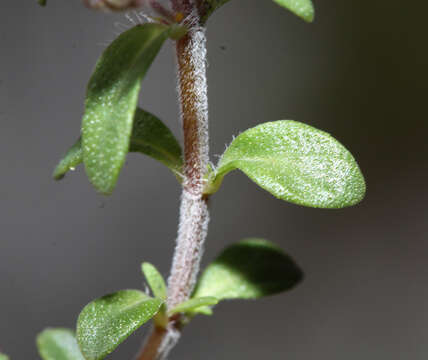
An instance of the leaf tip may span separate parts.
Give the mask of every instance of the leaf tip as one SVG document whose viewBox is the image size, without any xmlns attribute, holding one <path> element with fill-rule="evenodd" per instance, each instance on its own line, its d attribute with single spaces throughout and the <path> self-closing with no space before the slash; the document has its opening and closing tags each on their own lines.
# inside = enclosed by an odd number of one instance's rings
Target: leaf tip
<svg viewBox="0 0 428 360">
<path fill-rule="evenodd" d="M 315 15 L 315 10 L 313 4 L 311 0 L 274 0 L 277 4 L 287 9 L 305 21 L 309 23 L 313 22 Z"/>
<path fill-rule="evenodd" d="M 59 181 L 63 179 L 66 176 L 61 172 L 59 172 L 57 168 L 53 171 L 52 177 L 55 181 Z"/>
<path fill-rule="evenodd" d="M 315 9 L 312 3 L 311 3 L 307 10 L 300 15 L 299 15 L 302 19 L 308 23 L 313 23 L 315 18 Z"/>
<path fill-rule="evenodd" d="M 167 297 L 167 287 L 165 282 L 162 276 L 155 266 L 147 262 L 143 262 L 141 266 L 142 272 L 146 279 L 147 283 L 152 291 L 154 296 L 162 301 L 165 301 Z"/>
</svg>

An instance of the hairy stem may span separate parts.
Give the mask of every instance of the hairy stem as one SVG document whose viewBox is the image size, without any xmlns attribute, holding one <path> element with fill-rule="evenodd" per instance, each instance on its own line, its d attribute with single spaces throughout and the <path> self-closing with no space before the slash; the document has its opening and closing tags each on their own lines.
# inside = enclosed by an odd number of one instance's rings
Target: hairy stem
<svg viewBox="0 0 428 360">
<path fill-rule="evenodd" d="M 184 141 L 184 177 L 180 211 L 180 220 L 176 245 L 171 272 L 168 283 L 168 294 L 167 307 L 171 309 L 189 298 L 194 288 L 200 264 L 209 221 L 208 204 L 208 198 L 203 195 L 204 178 L 208 165 L 208 111 L 206 69 L 206 46 L 205 29 L 198 27 L 191 29 L 187 35 L 177 41 L 176 46 L 178 73 L 178 85 Z M 170 318 L 166 329 L 154 328 L 137 360 L 161 360 L 166 359 L 170 351 L 176 344 L 180 336 L 180 317 Z"/>
<path fill-rule="evenodd" d="M 179 78 L 179 89 L 182 117 L 182 122 L 184 138 L 185 178 L 183 184 L 183 189 L 180 212 L 180 219 L 177 242 L 169 281 L 168 298 L 168 308 L 171 308 L 188 299 L 195 284 L 203 249 L 203 244 L 206 236 L 208 221 L 207 199 L 203 196 L 204 178 L 208 165 L 208 117 L 206 71 L 206 58 L 205 35 L 204 29 L 194 29 L 177 42 L 177 54 Z"/>
</svg>

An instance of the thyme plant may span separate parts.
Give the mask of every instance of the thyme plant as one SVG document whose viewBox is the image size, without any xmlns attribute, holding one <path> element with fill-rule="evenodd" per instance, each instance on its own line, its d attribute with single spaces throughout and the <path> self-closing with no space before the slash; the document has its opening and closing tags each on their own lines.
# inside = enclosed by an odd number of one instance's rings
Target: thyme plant
<svg viewBox="0 0 428 360">
<path fill-rule="evenodd" d="M 44 360 L 97 360 L 105 358 L 139 327 L 152 320 L 152 330 L 136 359 L 141 360 L 165 359 L 179 339 L 183 328 L 197 315 L 212 315 L 214 306 L 220 301 L 228 299 L 255 299 L 292 289 L 302 278 L 302 272 L 290 257 L 273 243 L 263 239 L 245 239 L 228 247 L 198 276 L 209 219 L 209 200 L 221 186 L 224 177 L 232 170 L 239 169 L 258 185 L 279 199 L 305 206 L 321 208 L 340 208 L 357 204 L 365 195 L 365 181 L 353 157 L 340 143 L 327 133 L 296 121 L 283 120 L 264 123 L 243 132 L 233 140 L 215 166 L 209 161 L 208 140 L 208 105 L 206 71 L 207 59 L 205 29 L 208 18 L 228 0 L 83 0 L 87 7 L 105 10 L 127 10 L 135 8 L 147 21 L 121 34 L 103 53 L 88 84 L 81 134 L 54 171 L 54 177 L 59 180 L 70 170 L 83 163 L 89 180 L 99 192 L 108 195 L 113 191 L 128 152 L 139 152 L 156 159 L 168 167 L 182 186 L 179 226 L 171 271 L 167 284 L 153 265 L 144 262 L 141 269 L 151 290 L 151 295 L 141 290 L 121 290 L 92 301 L 80 312 L 75 330 L 52 328 L 46 329 L 37 338 L 39 353 Z M 137 107 L 142 80 L 160 49 L 169 38 L 176 48 L 179 100 L 183 133 L 182 145 L 156 116 Z M 273 0 L 307 22 L 313 21 L 314 9 L 310 0 Z M 46 1 L 39 0 L 40 5 L 46 5 Z"/>
</svg>

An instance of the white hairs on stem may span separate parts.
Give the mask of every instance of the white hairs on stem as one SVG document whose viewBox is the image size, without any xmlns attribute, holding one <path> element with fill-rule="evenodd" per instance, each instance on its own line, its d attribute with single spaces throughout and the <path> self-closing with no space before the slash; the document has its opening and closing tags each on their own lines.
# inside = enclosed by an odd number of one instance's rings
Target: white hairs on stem
<svg viewBox="0 0 428 360">
<path fill-rule="evenodd" d="M 203 198 L 204 176 L 208 168 L 209 161 L 208 154 L 208 111 L 206 65 L 206 41 L 204 28 L 194 26 L 190 28 L 185 42 L 180 45 L 178 64 L 179 72 L 178 90 L 181 107 L 182 122 L 190 122 L 190 127 L 185 135 L 191 138 L 191 145 L 185 141 L 186 146 L 192 146 L 193 150 L 185 155 L 185 179 L 183 183 L 183 191 L 181 201 L 179 226 L 178 230 L 177 241 L 169 283 L 168 308 L 172 308 L 188 299 L 194 287 L 199 269 L 208 228 L 209 216 L 207 201 Z"/>
</svg>

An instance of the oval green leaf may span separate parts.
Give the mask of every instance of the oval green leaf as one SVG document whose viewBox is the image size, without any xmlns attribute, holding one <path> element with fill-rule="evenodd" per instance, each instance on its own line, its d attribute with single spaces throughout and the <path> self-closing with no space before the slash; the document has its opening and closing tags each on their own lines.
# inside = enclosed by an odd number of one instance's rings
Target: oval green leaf
<svg viewBox="0 0 428 360">
<path fill-rule="evenodd" d="M 208 297 L 195 297 L 178 305 L 169 311 L 168 312 L 169 316 L 179 313 L 195 312 L 197 310 L 203 307 L 204 308 L 208 306 L 212 306 L 217 304 L 219 300 L 214 297 L 210 297 L 206 296 Z"/>
<path fill-rule="evenodd" d="M 179 179 L 182 172 L 182 150 L 177 140 L 167 126 L 159 119 L 150 113 L 138 108 L 135 114 L 132 132 L 130 142 L 130 147 L 129 151 L 134 152 L 139 152 L 149 156 L 159 161 L 168 167 Z M 68 171 L 73 170 L 83 161 L 83 153 L 81 145 L 81 138 L 69 149 L 65 156 L 59 163 L 55 169 L 53 175 L 54 179 L 59 180 L 63 178 Z"/>
<path fill-rule="evenodd" d="M 142 271 L 147 281 L 147 282 L 151 289 L 154 296 L 163 300 L 165 300 L 167 296 L 167 287 L 165 282 L 162 276 L 156 268 L 151 264 L 145 261 L 142 265 Z"/>
<path fill-rule="evenodd" d="M 293 260 L 278 247 L 267 240 L 251 238 L 237 243 L 226 248 L 213 263 L 208 266 L 202 274 L 199 280 L 193 297 L 214 297 L 220 300 L 227 299 L 256 299 L 264 296 L 271 295 L 291 289 L 302 280 L 303 274 Z"/>
<path fill-rule="evenodd" d="M 163 302 L 159 299 L 155 299 L 150 297 L 138 290 L 123 290 L 100 298 L 90 303 L 83 309 L 78 318 L 76 335 L 77 341 L 86 360 L 96 360 L 103 359 L 106 355 L 110 353 L 130 335 L 141 326 L 155 316 Z"/>
<path fill-rule="evenodd" d="M 110 194 L 115 186 L 120 171 L 124 163 L 130 144 L 130 138 L 142 79 L 159 51 L 162 45 L 169 35 L 169 28 L 161 24 L 149 23 L 143 25 L 139 25 L 120 35 L 105 51 L 98 62 L 94 73 L 89 82 L 82 125 L 82 137 L 83 159 L 88 177 L 97 190 L 105 194 Z"/>
<path fill-rule="evenodd" d="M 364 178 L 355 160 L 348 150 L 327 133 L 301 123 L 293 121 L 278 121 L 267 123 L 257 126 L 242 133 L 233 141 L 220 160 L 217 168 L 210 178 L 205 192 L 209 194 L 214 192 L 218 189 L 225 174 L 235 169 L 239 169 L 260 186 L 278 198 L 293 203 L 310 207 L 323 208 L 340 208 L 354 205 L 361 201 L 365 194 L 365 183 Z"/>
<path fill-rule="evenodd" d="M 311 0 L 274 0 L 277 4 L 287 9 L 304 20 L 308 22 L 312 22 L 314 18 L 314 13 L 315 13 L 313 4 Z"/>
<path fill-rule="evenodd" d="M 44 360 L 85 360 L 79 348 L 73 330 L 62 328 L 48 328 L 38 335 L 36 342 L 40 356 Z"/>
<path fill-rule="evenodd" d="M 7 355 L 0 353 L 0 360 L 9 360 L 9 357 Z"/>
</svg>

